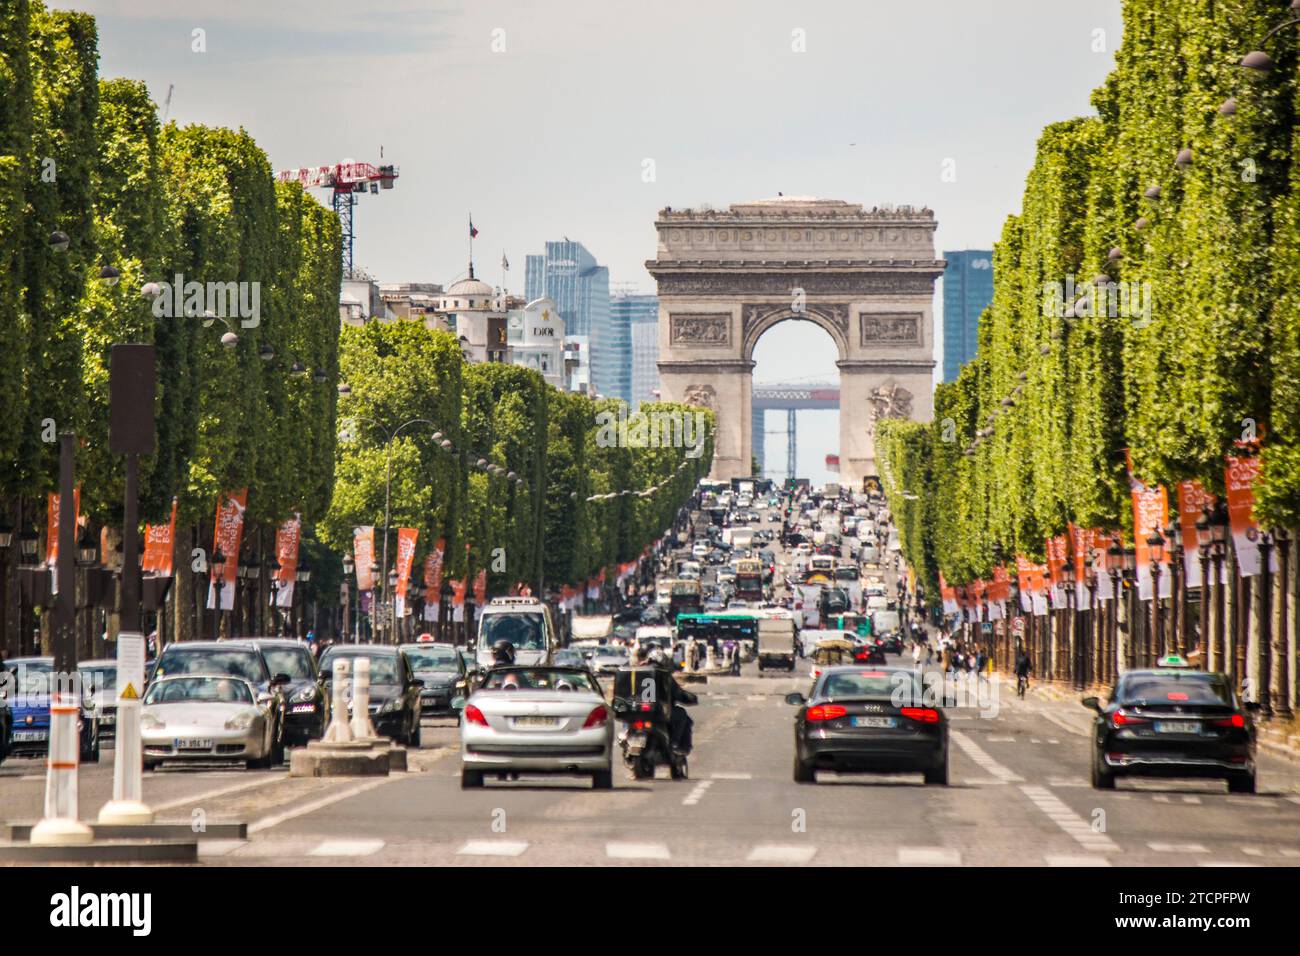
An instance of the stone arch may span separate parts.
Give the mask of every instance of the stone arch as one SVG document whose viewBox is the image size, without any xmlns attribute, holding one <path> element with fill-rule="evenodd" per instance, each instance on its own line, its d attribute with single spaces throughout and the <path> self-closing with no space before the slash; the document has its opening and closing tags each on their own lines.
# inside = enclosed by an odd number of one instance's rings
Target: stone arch
<svg viewBox="0 0 1300 956">
<path fill-rule="evenodd" d="M 850 357 L 851 349 L 848 339 L 847 308 L 843 306 L 809 304 L 796 311 L 792 306 L 748 305 L 742 307 L 742 326 L 741 359 L 752 363 L 754 348 L 766 332 L 785 321 L 794 320 L 809 321 L 826 331 L 836 345 L 839 360 L 844 361 Z"/>
</svg>

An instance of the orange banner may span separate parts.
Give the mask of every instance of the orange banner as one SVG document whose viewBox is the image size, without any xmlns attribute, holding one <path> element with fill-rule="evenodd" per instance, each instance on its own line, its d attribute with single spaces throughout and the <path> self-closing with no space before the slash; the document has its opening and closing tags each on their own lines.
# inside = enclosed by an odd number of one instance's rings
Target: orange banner
<svg viewBox="0 0 1300 956">
<path fill-rule="evenodd" d="M 397 617 L 405 616 L 406 601 L 418 535 L 418 528 L 398 528 L 396 561 L 397 583 L 394 600 Z"/>
<path fill-rule="evenodd" d="M 374 575 L 370 568 L 374 563 L 374 526 L 359 526 L 354 529 L 354 539 L 353 556 L 358 590 L 362 592 L 372 590 L 375 586 Z"/>
<path fill-rule="evenodd" d="M 1260 532 L 1253 513 L 1254 498 L 1253 487 L 1261 468 L 1258 457 L 1238 457 L 1226 456 L 1225 485 L 1230 524 L 1239 573 L 1243 578 L 1260 574 L 1261 566 L 1259 547 Z M 1276 570 L 1275 562 L 1270 554 L 1270 571 Z"/>
<path fill-rule="evenodd" d="M 146 572 L 151 572 L 164 576 L 170 576 L 173 571 L 173 560 L 175 527 L 177 511 L 177 500 L 173 498 L 169 523 L 165 525 L 146 524 L 144 536 L 144 549 L 142 569 Z"/>
<path fill-rule="evenodd" d="M 225 558 L 221 592 L 221 610 L 233 610 L 244 516 L 247 502 L 247 488 L 236 492 L 228 492 L 218 497 L 215 520 L 213 555 L 220 552 Z M 208 608 L 214 608 L 216 603 L 216 573 L 211 570 Z"/>
<path fill-rule="evenodd" d="M 48 565 L 53 566 L 57 560 L 58 552 L 59 494 L 49 493 L 47 497 L 47 551 L 46 560 Z M 80 486 L 76 486 L 74 490 L 74 527 L 79 520 Z"/>
<path fill-rule="evenodd" d="M 478 573 L 474 581 L 474 595 L 475 605 L 480 608 L 486 604 L 487 596 L 487 569 L 481 569 Z"/>
<path fill-rule="evenodd" d="M 430 592 L 431 598 L 435 603 L 440 600 L 443 572 L 443 560 L 445 545 L 445 538 L 439 538 L 435 546 L 426 557 L 424 568 L 424 581 L 426 590 Z"/>
<path fill-rule="evenodd" d="M 1185 581 L 1188 587 L 1201 587 L 1201 570 L 1198 538 L 1196 525 L 1206 507 L 1213 509 L 1217 502 L 1216 496 L 1206 491 L 1197 480 L 1185 480 L 1178 484 L 1179 525 L 1183 549 Z"/>
<path fill-rule="evenodd" d="M 1134 543 L 1139 596 L 1142 601 L 1152 599 L 1151 554 L 1147 539 L 1153 532 L 1162 535 L 1168 516 L 1168 502 L 1167 489 L 1162 485 L 1148 487 L 1133 481 L 1131 493 L 1134 521 Z M 1166 560 L 1160 579 L 1160 598 L 1169 597 L 1172 591 Z"/>
</svg>

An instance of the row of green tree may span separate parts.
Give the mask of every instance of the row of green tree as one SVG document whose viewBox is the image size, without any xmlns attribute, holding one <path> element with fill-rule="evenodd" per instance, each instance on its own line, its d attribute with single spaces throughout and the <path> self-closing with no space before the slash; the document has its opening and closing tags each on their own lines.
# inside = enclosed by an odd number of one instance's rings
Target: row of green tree
<svg viewBox="0 0 1300 956">
<path fill-rule="evenodd" d="M 884 422 L 877 441 L 903 549 L 932 590 L 940 571 L 954 584 L 988 576 L 995 561 L 1019 553 L 1041 560 L 1045 537 L 1065 531 L 1068 523 L 1121 529 L 1132 538 L 1125 449 L 1140 480 L 1168 484 L 1191 478 L 1222 494 L 1224 458 L 1240 440 L 1260 439 L 1263 477 L 1257 490 L 1257 514 L 1267 527 L 1300 525 L 1300 165 L 1293 160 L 1300 110 L 1294 28 L 1269 40 L 1272 71 L 1245 70 L 1239 63 L 1287 13 L 1277 0 L 1246 0 L 1230 5 L 1204 0 L 1127 0 L 1116 67 L 1092 98 L 1098 115 L 1051 124 L 1040 138 L 1019 214 L 1008 217 L 994 252 L 995 297 L 980 321 L 977 352 L 956 380 L 937 387 L 933 423 Z"/>
</svg>

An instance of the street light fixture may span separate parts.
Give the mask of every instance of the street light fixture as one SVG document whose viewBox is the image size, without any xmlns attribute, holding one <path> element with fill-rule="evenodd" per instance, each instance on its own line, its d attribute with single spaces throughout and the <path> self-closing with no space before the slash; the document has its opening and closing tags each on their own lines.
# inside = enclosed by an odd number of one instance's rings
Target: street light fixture
<svg viewBox="0 0 1300 956">
<path fill-rule="evenodd" d="M 87 524 L 78 542 L 77 563 L 82 567 L 92 567 L 98 563 L 99 549 L 95 537 Z"/>
<path fill-rule="evenodd" d="M 15 532 L 13 526 L 5 518 L 0 518 L 0 549 L 7 549 L 11 547 L 13 542 Z"/>
<path fill-rule="evenodd" d="M 23 563 L 35 563 L 39 541 L 39 535 L 29 524 L 19 536 L 20 558 Z"/>
<path fill-rule="evenodd" d="M 351 553 L 345 553 L 342 559 L 343 570 L 345 575 L 349 576 L 353 573 L 354 567 L 354 560 Z"/>
<path fill-rule="evenodd" d="M 57 252 L 62 252 L 66 251 L 70 243 L 70 239 L 67 233 L 60 231 L 53 231 L 48 238 L 48 244 L 52 251 Z"/>
</svg>

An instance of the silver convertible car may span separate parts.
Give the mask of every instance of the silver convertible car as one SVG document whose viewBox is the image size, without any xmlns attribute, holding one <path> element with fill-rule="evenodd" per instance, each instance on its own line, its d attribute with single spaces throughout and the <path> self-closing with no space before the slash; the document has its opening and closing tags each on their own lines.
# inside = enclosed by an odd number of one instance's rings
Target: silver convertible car
<svg viewBox="0 0 1300 956">
<path fill-rule="evenodd" d="M 196 759 L 244 761 L 248 767 L 268 767 L 273 750 L 273 725 L 270 694 L 259 695 L 253 685 L 243 679 L 217 675 L 177 675 L 160 677 L 150 684 L 142 703 L 141 728 L 144 768 L 151 770 L 164 760 Z"/>
<path fill-rule="evenodd" d="M 584 667 L 542 666 L 503 666 L 490 669 L 481 687 L 464 702 L 461 725 L 462 748 L 462 788 L 482 787 L 485 772 L 508 776 L 527 774 L 591 775 L 595 790 L 612 788 L 613 717 L 594 675 Z"/>
</svg>

